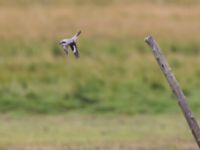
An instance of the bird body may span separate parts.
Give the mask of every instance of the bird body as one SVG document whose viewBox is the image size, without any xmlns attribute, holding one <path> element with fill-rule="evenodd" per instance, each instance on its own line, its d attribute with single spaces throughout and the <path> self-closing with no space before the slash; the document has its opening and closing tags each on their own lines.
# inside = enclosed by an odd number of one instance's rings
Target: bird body
<svg viewBox="0 0 200 150">
<path fill-rule="evenodd" d="M 59 44 L 62 45 L 63 48 L 66 54 L 68 55 L 68 48 L 70 45 L 70 47 L 74 54 L 76 58 L 79 58 L 79 53 L 76 43 L 77 40 L 79 35 L 81 34 L 81 31 L 79 31 L 79 32 L 75 34 L 72 38 L 68 39 L 65 39 L 61 40 Z"/>
</svg>

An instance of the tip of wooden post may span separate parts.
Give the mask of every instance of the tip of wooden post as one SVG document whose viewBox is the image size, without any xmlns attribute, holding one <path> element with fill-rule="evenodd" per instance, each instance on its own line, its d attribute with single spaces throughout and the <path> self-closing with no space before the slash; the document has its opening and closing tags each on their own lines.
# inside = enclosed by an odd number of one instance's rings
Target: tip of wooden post
<svg viewBox="0 0 200 150">
<path fill-rule="evenodd" d="M 153 38 L 150 34 L 149 36 L 145 37 L 144 41 L 145 41 L 150 47 L 153 40 Z"/>
<path fill-rule="evenodd" d="M 149 41 L 150 38 L 151 40 L 152 36 L 150 35 L 146 37 L 145 37 L 144 41 L 147 42 Z"/>
</svg>

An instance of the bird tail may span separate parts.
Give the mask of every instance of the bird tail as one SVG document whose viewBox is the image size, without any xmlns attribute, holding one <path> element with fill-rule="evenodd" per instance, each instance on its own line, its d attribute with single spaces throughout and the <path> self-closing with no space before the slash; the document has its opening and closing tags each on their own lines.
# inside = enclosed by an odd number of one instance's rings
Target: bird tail
<svg viewBox="0 0 200 150">
<path fill-rule="evenodd" d="M 76 36 L 79 36 L 81 34 L 81 30 L 78 32 L 77 32 Z"/>
<path fill-rule="evenodd" d="M 77 32 L 73 37 L 73 39 L 77 40 L 78 37 L 81 33 L 81 31 Z"/>
</svg>

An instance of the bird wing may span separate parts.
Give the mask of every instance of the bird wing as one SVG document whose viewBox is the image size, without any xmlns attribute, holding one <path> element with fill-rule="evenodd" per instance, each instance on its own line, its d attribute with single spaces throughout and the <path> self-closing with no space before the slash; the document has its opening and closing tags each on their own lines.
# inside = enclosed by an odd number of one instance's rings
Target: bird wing
<svg viewBox="0 0 200 150">
<path fill-rule="evenodd" d="M 75 42 L 74 41 L 71 45 L 70 43 L 70 46 L 76 58 L 79 58 L 79 54 L 77 46 Z"/>
</svg>

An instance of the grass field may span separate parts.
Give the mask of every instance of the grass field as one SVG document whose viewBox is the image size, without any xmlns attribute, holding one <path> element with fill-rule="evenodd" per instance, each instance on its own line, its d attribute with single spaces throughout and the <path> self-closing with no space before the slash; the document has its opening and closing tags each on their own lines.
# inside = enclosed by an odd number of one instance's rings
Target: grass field
<svg viewBox="0 0 200 150">
<path fill-rule="evenodd" d="M 160 149 L 166 150 L 191 149 L 197 149 L 184 120 L 171 92 L 153 57 L 149 48 L 144 42 L 144 37 L 150 34 L 156 38 L 164 52 L 182 88 L 195 115 L 199 116 L 200 111 L 199 92 L 200 82 L 199 78 L 200 74 L 200 43 L 199 27 L 200 23 L 200 2 L 196 0 L 154 0 L 148 1 L 114 0 L 108 1 L 88 0 L 84 1 L 78 0 L 56 1 L 50 0 L 34 1 L 26 0 L 6 1 L 0 0 L 0 114 L 0 149 L 25 149 L 39 149 L 44 150 L 59 149 L 121 149 L 151 150 Z M 71 53 L 67 59 L 58 43 L 61 38 L 71 36 L 80 29 L 83 30 L 78 42 L 81 58 L 76 61 Z"/>
<path fill-rule="evenodd" d="M 188 4 L 189 1 L 184 1 L 181 6 L 176 3 L 168 2 L 133 2 L 129 1 L 125 2 L 115 1 L 103 4 L 99 4 L 88 1 L 82 3 L 58 1 L 55 5 L 51 0 L 48 4 L 42 2 L 26 3 L 22 0 L 18 4 L 2 2 L 0 17 L 0 43 L 1 47 L 0 56 L 0 69 L 2 70 L 0 76 L 0 112 L 19 111 L 23 111 L 33 113 L 54 113 L 67 112 L 73 110 L 92 112 L 104 112 L 132 114 L 139 113 L 154 113 L 177 112 L 177 107 L 172 99 L 174 99 L 168 87 L 153 58 L 149 49 L 145 44 L 143 40 L 146 35 L 151 34 L 155 36 L 166 54 L 179 81 L 185 92 L 194 111 L 198 112 L 200 104 L 198 101 L 199 95 L 198 88 L 200 84 L 198 79 L 200 74 L 199 65 L 199 54 L 200 46 L 199 42 L 200 37 L 198 32 L 200 24 L 198 17 L 200 16 L 200 4 L 196 2 Z M 58 42 L 61 38 L 72 35 L 80 28 L 83 32 L 78 42 L 80 49 L 81 56 L 80 60 L 74 60 L 71 54 L 67 60 Z"/>
<path fill-rule="evenodd" d="M 198 148 L 194 143 L 192 138 L 182 117 L 176 116 L 165 115 L 154 117 L 150 115 L 125 116 L 121 115 L 106 115 L 102 116 L 96 115 L 92 115 L 68 114 L 70 115 L 48 116 L 49 115 L 41 116 L 16 116 L 4 115 L 0 117 L 1 122 L 0 131 L 1 136 L 0 139 L 0 148 L 4 150 L 12 149 L 15 150 L 35 150 L 33 149 L 42 150 L 62 150 L 64 149 L 75 150 L 128 150 L 132 149 L 137 150 L 179 150 L 177 149 L 186 150 L 194 150 Z"/>
</svg>

